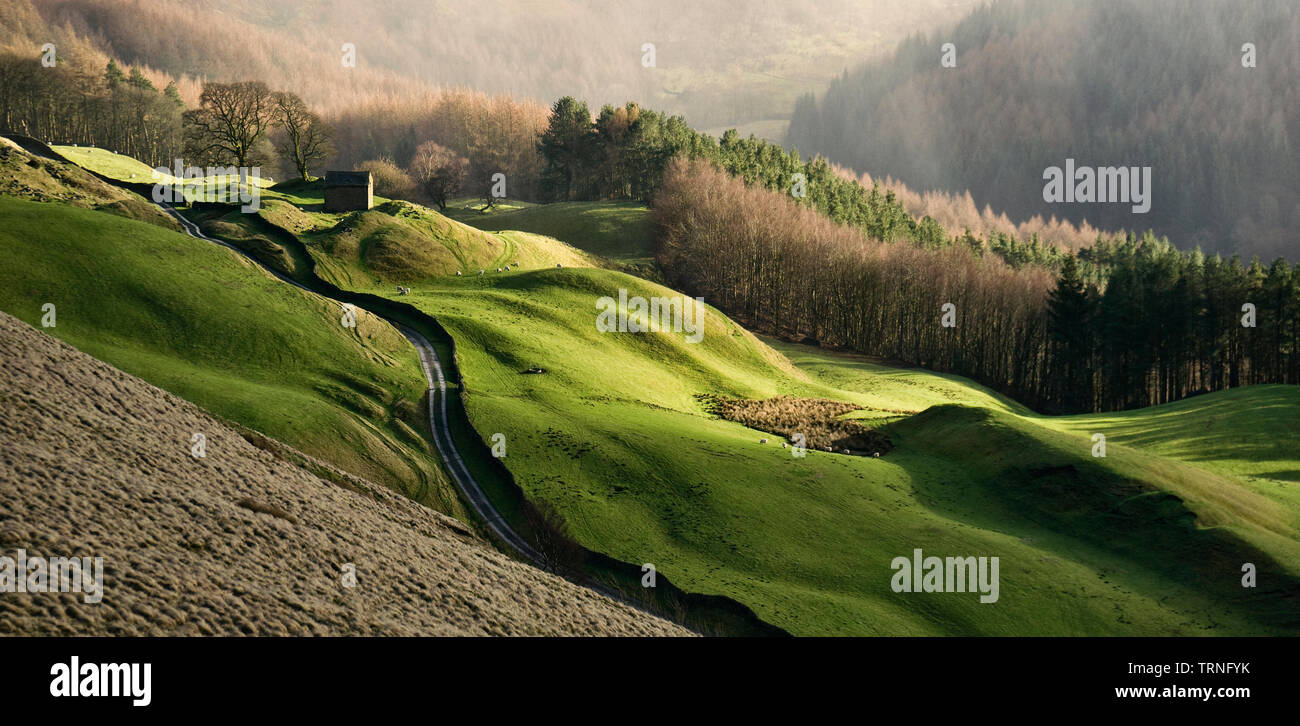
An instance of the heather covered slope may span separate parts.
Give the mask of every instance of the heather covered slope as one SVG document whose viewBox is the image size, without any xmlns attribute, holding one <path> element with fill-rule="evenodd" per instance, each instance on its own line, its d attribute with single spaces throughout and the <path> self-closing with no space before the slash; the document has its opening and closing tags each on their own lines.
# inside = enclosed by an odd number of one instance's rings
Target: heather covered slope
<svg viewBox="0 0 1300 726">
<path fill-rule="evenodd" d="M 372 484 L 312 461 L 309 465 L 327 481 L 291 462 L 309 461 L 289 448 L 250 434 L 248 439 L 193 405 L 92 358 L 0 312 L 0 502 L 0 551 L 11 558 L 21 548 L 30 556 L 104 557 L 104 598 L 88 605 L 79 594 L 0 594 L 0 634 L 167 635 L 229 634 L 284 635 L 683 635 L 686 631 L 500 555 L 459 523 Z M 206 457 L 192 457 L 190 440 L 195 432 L 207 436 Z M 356 587 L 340 586 L 346 563 L 356 565 Z"/>
</svg>

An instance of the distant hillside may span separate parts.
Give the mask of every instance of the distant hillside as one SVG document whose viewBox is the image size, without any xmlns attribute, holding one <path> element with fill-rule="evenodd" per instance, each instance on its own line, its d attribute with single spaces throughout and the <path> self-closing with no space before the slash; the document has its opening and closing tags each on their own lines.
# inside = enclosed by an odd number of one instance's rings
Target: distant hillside
<svg viewBox="0 0 1300 726">
<path fill-rule="evenodd" d="M 272 441 L 234 431 L 197 407 L 92 358 L 0 312 L 0 465 L 6 473 L 0 484 L 6 515 L 0 522 L 0 547 L 8 557 L 21 548 L 30 557 L 103 557 L 103 601 L 89 605 L 79 593 L 0 597 L 0 635 L 687 635 L 687 631 L 501 555 L 458 522 Z M 195 431 L 207 435 L 206 457 L 192 458 L 189 440 Z M 354 567 L 354 587 L 343 580 L 347 565 Z"/>
<path fill-rule="evenodd" d="M 782 0 L 744 0 L 718 5 L 681 0 L 549 0 L 543 3 L 500 0 L 454 3 L 403 0 L 375 4 L 367 0 L 319 0 L 309 3 L 266 3 L 259 0 L 201 0 L 162 4 L 145 0 L 16 0 L 13 10 L 0 10 L 0 37 L 20 34 L 35 42 L 46 27 L 65 27 L 97 41 L 104 50 L 130 65 L 143 64 L 177 75 L 218 80 L 257 78 L 276 86 L 291 87 L 312 103 L 335 111 L 374 95 L 408 95 L 424 87 L 461 87 L 547 101 L 571 93 L 601 104 L 638 100 L 685 114 L 700 127 L 774 120 L 784 122 L 797 95 L 820 85 L 862 57 L 886 52 L 907 34 L 956 17 L 973 1 L 834 0 L 792 6 Z M 344 42 L 356 46 L 357 67 L 345 70 L 340 61 Z M 643 67 L 643 44 L 655 44 L 654 67 Z"/>
<path fill-rule="evenodd" d="M 1300 118 L 1300 17 L 1291 3 L 1275 0 L 1236 3 L 1174 0 L 1016 0 L 981 8 L 950 31 L 909 39 L 891 59 L 874 61 L 833 82 L 823 96 L 799 101 L 786 142 L 879 177 L 891 176 L 917 190 L 970 191 L 976 206 L 990 205 L 1017 220 L 1052 215 L 1106 229 L 1154 230 L 1184 248 L 1201 245 L 1205 250 L 1297 258 L 1294 231 L 1300 224 Z M 1043 171 L 1064 164 L 1068 157 L 1085 166 L 1151 166 L 1153 190 L 1150 213 L 1135 215 L 1127 204 L 1050 204 L 1043 201 Z M 956 47 L 956 68 L 941 68 L 941 45 L 950 42 Z M 1242 45 L 1256 45 L 1256 68 L 1244 68 Z"/>
</svg>

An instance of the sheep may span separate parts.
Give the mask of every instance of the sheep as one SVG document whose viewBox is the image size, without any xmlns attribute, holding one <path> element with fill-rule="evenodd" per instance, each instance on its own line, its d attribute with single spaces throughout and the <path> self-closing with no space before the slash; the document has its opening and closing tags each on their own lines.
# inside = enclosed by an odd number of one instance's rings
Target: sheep
<svg viewBox="0 0 1300 726">
<path fill-rule="evenodd" d="M 880 453 L 878 452 L 876 452 L 873 454 L 874 458 L 880 458 Z"/>
<path fill-rule="evenodd" d="M 495 270 L 498 272 L 502 272 L 502 268 L 500 267 L 499 267 Z"/>
<path fill-rule="evenodd" d="M 485 275 L 484 274 L 485 271 L 482 269 L 480 269 L 478 273 L 479 276 Z"/>
<path fill-rule="evenodd" d="M 561 263 L 557 263 L 556 267 L 559 268 L 563 267 Z"/>
<path fill-rule="evenodd" d="M 850 450 L 848 449 L 843 449 L 843 454 L 847 455 L 850 454 Z"/>
<path fill-rule="evenodd" d="M 766 444 L 768 443 L 768 439 L 766 438 L 761 438 L 760 440 L 760 444 Z"/>
<path fill-rule="evenodd" d="M 455 276 L 461 276 L 462 274 L 462 272 L 458 270 L 455 274 L 457 275 Z"/>
<path fill-rule="evenodd" d="M 781 443 L 781 448 L 785 449 L 786 447 L 787 449 L 787 444 L 784 442 Z"/>
</svg>

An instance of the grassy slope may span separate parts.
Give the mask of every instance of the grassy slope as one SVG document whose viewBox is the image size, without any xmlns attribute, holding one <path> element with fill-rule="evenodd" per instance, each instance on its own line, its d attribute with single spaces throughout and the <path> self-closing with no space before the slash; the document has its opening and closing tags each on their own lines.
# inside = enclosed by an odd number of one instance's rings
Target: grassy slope
<svg viewBox="0 0 1300 726">
<path fill-rule="evenodd" d="M 349 471 L 396 488 L 442 511 L 462 514 L 458 501 L 431 455 L 420 407 L 425 388 L 416 353 L 392 327 L 368 315 L 359 313 L 355 330 L 343 329 L 335 305 L 281 283 L 233 253 L 174 232 L 94 211 L 0 196 L 0 308 L 39 327 L 43 302 L 57 304 L 57 326 L 47 331 L 101 359 L 194 402 L 219 415 L 272 436 Z"/>
<path fill-rule="evenodd" d="M 341 215 L 318 212 L 313 204 L 305 211 L 283 199 L 264 199 L 260 215 L 278 226 L 293 232 L 311 249 L 322 276 L 343 287 L 359 290 L 377 288 L 390 292 L 398 284 L 411 285 L 461 272 L 463 276 L 508 274 L 496 270 L 515 263 L 528 268 L 602 264 L 584 252 L 552 239 L 523 232 L 484 232 L 408 202 L 388 201 L 369 211 Z M 225 217 L 225 221 L 236 224 L 243 222 L 236 213 Z"/>
<path fill-rule="evenodd" d="M 456 337 L 472 417 L 485 439 L 500 431 L 508 437 L 507 463 L 527 493 L 556 503 L 584 544 L 626 561 L 651 562 L 688 590 L 736 596 L 765 618 L 796 633 L 1175 634 L 1268 632 L 1279 617 L 1276 600 L 1238 602 L 1224 585 L 1239 577 L 1234 567 L 1208 570 L 1193 564 L 1218 553 L 1260 554 L 1252 544 L 1283 560 L 1295 549 L 1292 515 L 1229 479 L 1118 445 L 1104 469 L 1093 468 L 1087 434 L 1049 429 L 1020 405 L 956 377 L 879 366 L 857 358 L 776 342 L 777 351 L 710 309 L 704 342 L 694 346 L 673 335 L 603 335 L 594 330 L 595 298 L 626 288 L 631 294 L 668 295 L 672 292 L 612 270 L 536 268 L 481 277 L 434 276 L 421 281 L 409 301 L 436 316 Z M 757 439 L 765 435 L 706 415 L 692 397 L 699 392 L 761 398 L 781 394 L 838 398 L 863 404 L 862 417 L 893 422 L 899 449 L 879 461 L 811 452 L 805 460 Z M 890 561 L 917 546 L 938 555 L 997 555 L 1003 560 L 1000 604 L 981 606 L 973 595 L 898 595 L 889 590 Z M 1052 509 L 1060 482 L 1034 480 L 1017 497 L 998 490 L 997 482 L 1049 467 L 1076 467 L 1079 488 L 1119 480 L 1140 480 L 1140 490 L 1109 489 L 1073 520 Z M 332 260 L 320 232 L 311 249 L 333 281 L 390 296 L 388 287 L 364 278 L 365 261 L 349 252 L 345 266 Z M 1143 523 L 1119 544 L 1095 536 L 1113 523 Z M 1230 528 L 1227 541 L 1186 526 L 1197 515 Z M 1153 501 L 1151 511 L 1123 509 L 1134 495 Z M 932 419 L 902 417 L 942 403 Z M 940 446 L 961 432 L 968 446 Z M 545 375 L 521 375 L 532 365 L 547 369 Z M 1177 563 L 1166 568 L 1156 554 Z"/>
<path fill-rule="evenodd" d="M 644 264 L 652 261 L 655 250 L 647 205 L 636 202 L 569 202 L 543 205 L 535 205 L 483 215 L 470 209 L 455 217 L 479 229 L 498 231 L 503 230 L 519 230 L 556 238 L 583 250 L 620 263 Z"/>
<path fill-rule="evenodd" d="M 456 337 L 472 417 L 481 435 L 507 434 L 507 463 L 527 493 L 555 502 L 583 544 L 630 562 L 651 562 L 687 590 L 735 596 L 772 622 L 798 633 L 967 634 L 1204 634 L 1273 632 L 1287 617 L 1270 593 L 1233 590 L 1239 557 L 1256 559 L 1270 576 L 1280 574 L 1274 560 L 1295 562 L 1296 506 L 1264 497 L 1226 471 L 1213 471 L 1172 460 L 1178 437 L 1127 446 L 1118 428 L 1107 460 L 1090 458 L 1089 421 L 1040 419 L 1014 403 L 955 377 L 881 367 L 858 358 L 774 342 L 787 358 L 710 309 L 704 342 L 693 346 L 672 335 L 597 334 L 594 299 L 624 288 L 646 296 L 671 292 L 613 270 L 571 268 L 600 261 L 570 256 L 564 270 L 554 270 L 554 258 L 574 251 L 547 238 L 522 238 L 533 247 L 522 271 L 455 277 L 453 267 L 503 258 L 504 242 L 424 212 L 368 219 L 330 231 L 344 216 L 320 213 L 307 189 L 296 199 L 307 211 L 272 203 L 262 213 L 304 238 L 323 275 L 340 285 L 394 297 L 392 269 L 377 269 L 370 248 L 379 234 L 397 256 L 426 257 L 435 244 L 456 252 L 456 264 L 425 265 L 401 281 L 417 289 L 408 300 L 437 317 Z M 859 416 L 889 422 L 898 448 L 881 460 L 811 452 L 803 460 L 757 440 L 765 434 L 705 415 L 692 396 L 698 392 L 758 397 L 782 394 L 839 398 L 870 408 Z M 936 555 L 985 555 L 1002 557 L 1002 600 L 982 606 L 974 594 L 896 594 L 889 589 L 890 560 L 917 547 Z M 1296 445 L 1277 447 L 1277 466 L 1291 468 Z M 1148 426 L 1135 411 L 1127 422 L 1136 431 Z M 545 375 L 520 375 L 531 365 L 548 369 Z"/>
<path fill-rule="evenodd" d="M 84 147 L 61 145 L 50 146 L 68 159 L 83 167 L 113 179 L 132 182 L 155 182 L 170 183 L 176 179 L 172 174 L 161 174 L 154 178 L 154 170 L 146 164 L 134 158 L 96 147 Z M 267 177 L 253 177 L 255 184 L 264 187 L 272 185 L 273 180 Z M 225 176 L 215 175 L 210 177 L 205 177 L 205 182 L 225 181 Z"/>
<path fill-rule="evenodd" d="M 803 633 L 1184 633 L 1252 630 L 1229 612 L 1234 607 L 1202 598 L 1190 589 L 1199 571 L 1166 578 L 1157 563 L 1084 536 L 1103 523 L 1094 518 L 1056 535 L 1058 521 L 1035 515 L 1056 494 L 1045 490 L 1014 508 L 989 488 L 1036 457 L 1057 466 L 1087 464 L 1088 438 L 1052 433 L 1011 412 L 959 423 L 970 448 L 948 448 L 936 456 L 936 441 L 913 431 L 887 459 L 873 460 L 815 453 L 800 461 L 773 445 L 758 445 L 759 433 L 702 415 L 690 395 L 703 392 L 754 397 L 784 394 L 833 397 L 874 405 L 917 399 L 914 390 L 853 393 L 803 378 L 718 314 L 699 347 L 677 342 L 669 336 L 600 335 L 593 329 L 593 298 L 626 287 L 635 295 L 657 292 L 634 279 L 603 270 L 537 271 L 478 285 L 441 285 L 416 297 L 415 303 L 437 314 L 458 339 L 473 417 L 484 436 L 500 431 L 510 440 L 510 465 L 527 492 L 558 504 L 584 543 L 628 561 L 651 561 L 688 589 L 733 595 L 781 626 Z M 960 596 L 916 600 L 888 591 L 888 562 L 918 545 L 937 554 L 982 554 L 1002 556 L 1004 591 L 1000 607 L 982 606 Z M 1255 522 L 1266 501 L 1234 490 L 1235 507 L 1220 513 L 1210 487 L 1233 485 L 1148 456 L 1111 453 L 1118 473 L 1191 498 L 1203 496 L 1209 511 L 1241 524 L 1247 538 L 1283 559 L 1294 550 L 1295 522 L 1277 507 Z M 969 453 L 992 442 L 991 430 L 1010 425 L 1020 434 L 995 462 L 975 462 Z M 1214 550 L 1214 544 L 1152 531 L 1185 561 Z M 941 379 L 920 397 L 940 397 L 948 379 Z M 548 369 L 544 376 L 518 375 L 531 364 Z M 974 390 L 968 404 L 988 396 Z M 1236 567 L 1219 572 L 1235 580 Z M 1180 604 L 1166 610 L 1160 599 Z"/>
</svg>

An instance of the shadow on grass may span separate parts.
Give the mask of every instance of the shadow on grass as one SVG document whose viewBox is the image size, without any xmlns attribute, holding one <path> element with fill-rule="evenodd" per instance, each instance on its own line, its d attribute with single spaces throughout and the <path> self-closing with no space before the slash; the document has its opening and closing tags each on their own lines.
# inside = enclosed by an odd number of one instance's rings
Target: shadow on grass
<svg viewBox="0 0 1300 726">
<path fill-rule="evenodd" d="M 993 531 L 1014 532 L 1032 528 L 1054 533 L 1061 541 L 1041 545 L 1066 560 L 1086 561 L 1086 550 L 1107 554 L 1143 570 L 1141 578 L 1186 588 L 1259 626 L 1261 632 L 1300 634 L 1300 582 L 1271 555 L 1250 544 L 1226 527 L 1199 527 L 1197 514 L 1179 497 L 1165 490 L 1156 476 L 1148 480 L 1126 475 L 1117 459 L 1092 459 L 1085 439 L 1069 449 L 1062 445 L 1068 436 L 987 409 L 950 405 L 934 407 L 883 429 L 898 445 L 892 460 L 908 473 L 920 501 L 945 516 Z M 1256 565 L 1259 587 L 1242 588 L 1242 563 Z"/>
</svg>

